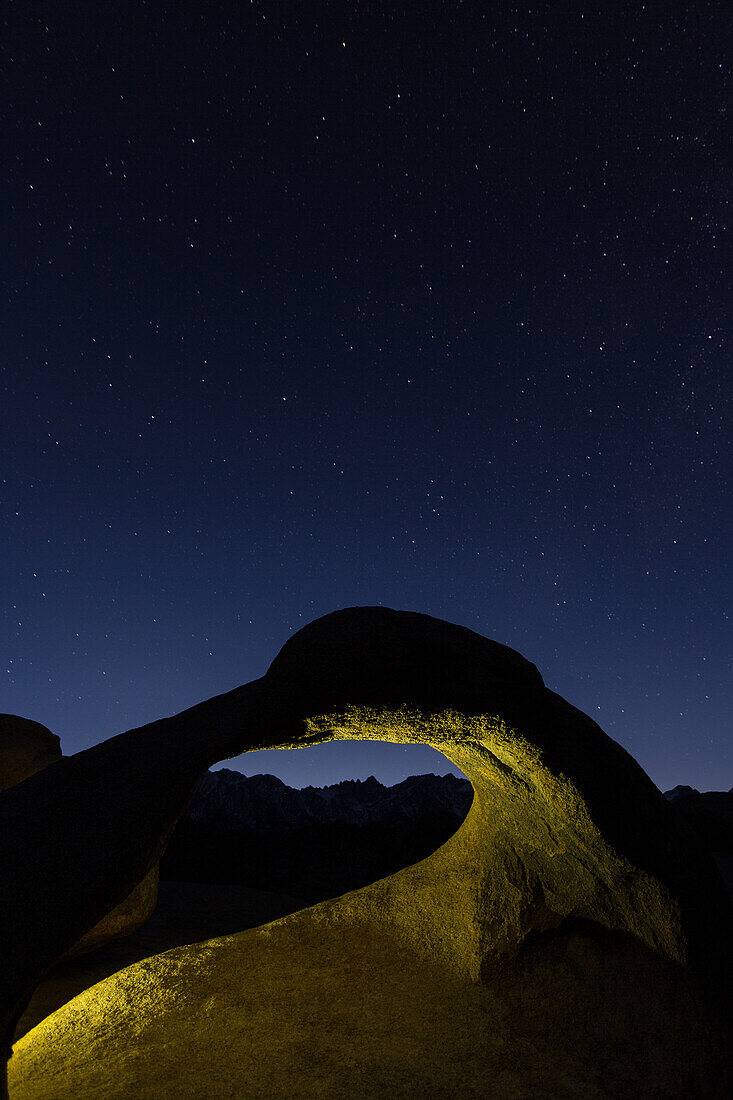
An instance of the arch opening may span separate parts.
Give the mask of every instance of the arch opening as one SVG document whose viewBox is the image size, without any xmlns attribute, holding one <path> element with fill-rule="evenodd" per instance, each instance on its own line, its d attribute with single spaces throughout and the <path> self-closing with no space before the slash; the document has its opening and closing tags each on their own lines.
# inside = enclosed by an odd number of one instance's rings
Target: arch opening
<svg viewBox="0 0 733 1100">
<path fill-rule="evenodd" d="M 120 736 L 59 773 L 68 783 L 29 781 L 25 829 L 30 832 L 45 789 L 76 790 L 89 767 L 104 780 L 103 793 L 122 789 L 121 767 L 138 791 L 139 834 L 130 841 L 125 883 L 161 851 L 149 837 L 166 837 L 201 772 L 215 760 L 247 750 L 285 749 L 349 739 L 427 743 L 450 759 L 470 780 L 475 794 L 463 825 L 429 857 L 364 887 L 241 933 L 147 958 L 91 988 L 18 1043 L 9 1069 L 19 1097 L 45 1100 L 80 1089 L 130 1096 L 135 1079 L 161 1094 L 195 1098 L 213 1068 L 234 1094 L 244 1084 L 274 1098 L 305 1091 L 321 1096 L 335 1078 L 359 1092 L 379 1065 L 401 1096 L 454 1087 L 456 1061 L 476 1068 L 466 1096 L 495 1078 L 509 1050 L 525 1063 L 527 1029 L 543 1010 L 536 1038 L 539 1089 L 523 1067 L 527 1093 L 558 1093 L 578 1062 L 595 1065 L 602 1080 L 621 1065 L 617 1094 L 644 1090 L 671 1066 L 676 1079 L 706 1034 L 669 1037 L 683 1001 L 685 1024 L 700 1019 L 697 975 L 706 982 L 729 924 L 719 884 L 670 819 L 668 805 L 634 761 L 589 719 L 546 689 L 536 669 L 513 651 L 450 624 L 406 612 L 364 607 L 336 613 L 305 628 L 287 643 L 264 678 L 162 723 Z M 97 840 L 117 819 L 92 802 L 81 819 L 95 826 L 93 845 L 78 827 L 63 834 L 92 866 L 106 873 L 109 862 Z M 137 750 L 150 751 L 151 742 L 159 768 L 171 761 L 175 782 L 164 805 L 150 802 L 156 773 L 138 764 Z M 629 984 L 640 993 L 634 1019 L 627 1014 Z M 122 871 L 98 893 L 117 898 Z M 569 1023 L 565 1007 L 574 997 L 578 1006 Z M 650 1072 L 649 1049 L 663 1052 Z M 384 1095 L 383 1081 L 375 1077 L 375 1097 Z M 56 938 L 68 943 L 71 923 Z"/>
<path fill-rule="evenodd" d="M 17 1027 L 14 1042 L 86 989 L 126 968 L 165 951 L 243 932 L 364 887 L 428 858 L 461 828 L 474 798 L 470 780 L 439 751 L 422 744 L 336 739 L 301 748 L 255 751 L 217 765 L 204 775 L 185 813 L 179 819 L 160 862 L 157 905 L 151 916 L 135 931 L 57 964 L 39 985 Z M 277 775 L 261 771 L 264 764 L 302 784 L 293 787 Z M 343 777 L 322 786 L 304 780 Z M 325 759 L 329 746 L 340 750 Z"/>
</svg>

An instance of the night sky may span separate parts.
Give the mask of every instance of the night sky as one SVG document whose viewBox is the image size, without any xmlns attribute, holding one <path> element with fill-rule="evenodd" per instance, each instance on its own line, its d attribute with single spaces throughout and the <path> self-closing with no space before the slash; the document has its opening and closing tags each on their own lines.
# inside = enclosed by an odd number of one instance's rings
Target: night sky
<svg viewBox="0 0 733 1100">
<path fill-rule="evenodd" d="M 67 754 L 261 676 L 286 638 L 307 622 L 338 607 L 380 604 L 444 617 L 511 646 L 537 664 L 547 684 L 585 711 L 635 756 L 658 785 L 726 789 L 733 783 L 730 681 L 729 357 L 724 332 L 730 289 L 723 260 L 729 157 L 728 3 L 497 6 L 482 2 L 114 2 L 11 3 L 1 31 L 2 149 L 0 543 L 3 624 L 0 709 L 39 720 L 60 735 Z M 244 772 L 271 771 L 297 786 L 371 774 L 391 783 L 413 772 L 450 769 L 428 750 L 336 745 L 300 754 L 263 754 L 236 762 Z"/>
</svg>

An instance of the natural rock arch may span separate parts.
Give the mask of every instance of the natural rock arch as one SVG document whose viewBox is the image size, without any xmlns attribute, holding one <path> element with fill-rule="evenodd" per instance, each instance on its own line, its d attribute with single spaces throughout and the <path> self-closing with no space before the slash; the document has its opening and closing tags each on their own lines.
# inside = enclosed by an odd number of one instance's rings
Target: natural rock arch
<svg viewBox="0 0 733 1100">
<path fill-rule="evenodd" d="M 118 1006 L 138 993 L 156 1026 L 180 1025 L 178 1061 L 190 1021 L 233 1019 L 231 1002 L 216 1010 L 217 989 L 236 999 L 248 978 L 232 985 L 231 951 L 241 960 L 279 942 L 287 952 L 306 940 L 314 952 L 323 935 L 352 944 L 389 942 L 400 955 L 443 975 L 442 981 L 486 985 L 544 933 L 571 926 L 627 939 L 668 967 L 685 969 L 713 999 L 726 987 L 720 964 L 730 943 L 730 905 L 710 860 L 679 829 L 666 802 L 634 760 L 585 716 L 545 688 L 538 671 L 517 653 L 472 632 L 423 615 L 378 608 L 354 608 L 318 619 L 289 640 L 263 679 L 169 719 L 122 735 L 43 772 L 0 799 L 0 816 L 15 820 L 16 839 L 42 846 L 48 828 L 67 829 L 44 850 L 40 876 L 26 873 L 7 847 L 4 856 L 27 922 L 6 921 L 22 951 L 2 993 L 10 1028 L 44 969 L 148 872 L 206 765 L 249 749 L 302 746 L 337 737 L 426 742 L 445 754 L 472 780 L 474 803 L 458 833 L 429 858 L 382 881 L 259 930 L 147 960 L 99 985 L 25 1037 L 18 1048 L 18 1095 L 51 1096 L 54 1088 L 76 1089 L 70 1048 L 60 1054 L 60 1078 L 43 1093 L 38 1072 L 65 1028 L 105 1015 L 105 1028 L 123 1035 L 132 1022 Z M 44 933 L 33 920 L 34 900 L 56 906 L 58 920 Z M 91 877 L 95 890 L 81 905 L 77 887 Z M 63 852 L 72 857 L 67 877 L 53 866 Z M 121 837 L 120 828 L 129 821 L 135 832 Z"/>
</svg>

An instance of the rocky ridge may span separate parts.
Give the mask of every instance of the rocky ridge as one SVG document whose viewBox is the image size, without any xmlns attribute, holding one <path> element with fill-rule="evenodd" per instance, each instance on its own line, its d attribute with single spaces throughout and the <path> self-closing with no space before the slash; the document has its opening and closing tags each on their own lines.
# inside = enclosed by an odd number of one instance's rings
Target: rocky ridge
<svg viewBox="0 0 733 1100">
<path fill-rule="evenodd" d="M 310 786 L 300 789 L 291 788 L 278 778 L 268 774 L 246 776 L 230 769 L 223 768 L 204 775 L 186 812 L 192 820 L 223 830 L 241 830 L 268 835 L 294 832 L 316 825 L 346 825 L 361 826 L 415 821 L 429 813 L 441 812 L 455 818 L 457 824 L 466 817 L 473 795 L 470 782 L 449 773 L 443 776 L 428 774 L 409 777 L 397 784 L 385 786 L 372 776 L 365 780 L 347 780 L 321 788 Z"/>
</svg>

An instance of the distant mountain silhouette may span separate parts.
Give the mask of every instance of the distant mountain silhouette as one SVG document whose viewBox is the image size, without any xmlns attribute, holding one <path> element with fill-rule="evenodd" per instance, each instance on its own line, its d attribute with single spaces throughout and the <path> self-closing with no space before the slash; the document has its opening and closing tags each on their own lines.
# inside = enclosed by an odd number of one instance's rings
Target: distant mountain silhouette
<svg viewBox="0 0 733 1100">
<path fill-rule="evenodd" d="M 168 880 L 232 884 L 296 896 L 309 904 L 356 889 L 427 857 L 454 833 L 467 814 L 473 795 L 470 782 L 450 774 L 414 776 L 388 788 L 372 777 L 364 781 L 349 780 L 323 788 L 292 789 L 271 774 L 247 777 L 226 768 L 204 775 L 185 815 L 178 822 L 161 865 L 161 877 Z"/>
<path fill-rule="evenodd" d="M 365 780 L 347 780 L 325 787 L 292 788 L 270 774 L 248 776 L 225 768 L 205 773 L 183 817 L 178 822 L 161 865 L 161 877 L 166 880 L 236 885 L 294 896 L 309 904 L 356 889 L 427 857 L 454 833 L 469 810 L 474 795 L 469 781 L 450 774 L 412 776 L 393 786 L 385 786 L 372 776 Z M 700 792 L 688 785 L 679 785 L 664 795 L 713 855 L 729 890 L 733 893 L 733 792 Z"/>
<path fill-rule="evenodd" d="M 680 784 L 668 791 L 664 792 L 665 797 L 671 802 L 675 802 L 692 794 L 697 794 L 701 793 L 696 789 L 688 785 Z"/>
<path fill-rule="evenodd" d="M 714 850 L 733 852 L 733 790 L 701 792 L 691 787 L 679 786 L 664 794 L 672 803 L 675 809 L 695 831 L 706 846 Z"/>
<path fill-rule="evenodd" d="M 302 789 L 293 789 L 275 776 L 265 774 L 248 777 L 229 769 L 219 769 L 204 776 L 186 812 L 192 820 L 223 829 L 248 829 L 258 833 L 291 832 L 317 824 L 336 824 L 363 825 L 416 820 L 425 814 L 440 811 L 456 817 L 457 823 L 465 818 L 473 796 L 469 781 L 450 774 L 439 776 L 432 774 L 412 776 L 393 786 L 385 786 L 372 776 L 365 780 L 346 780 L 322 788 L 309 786 Z"/>
</svg>

